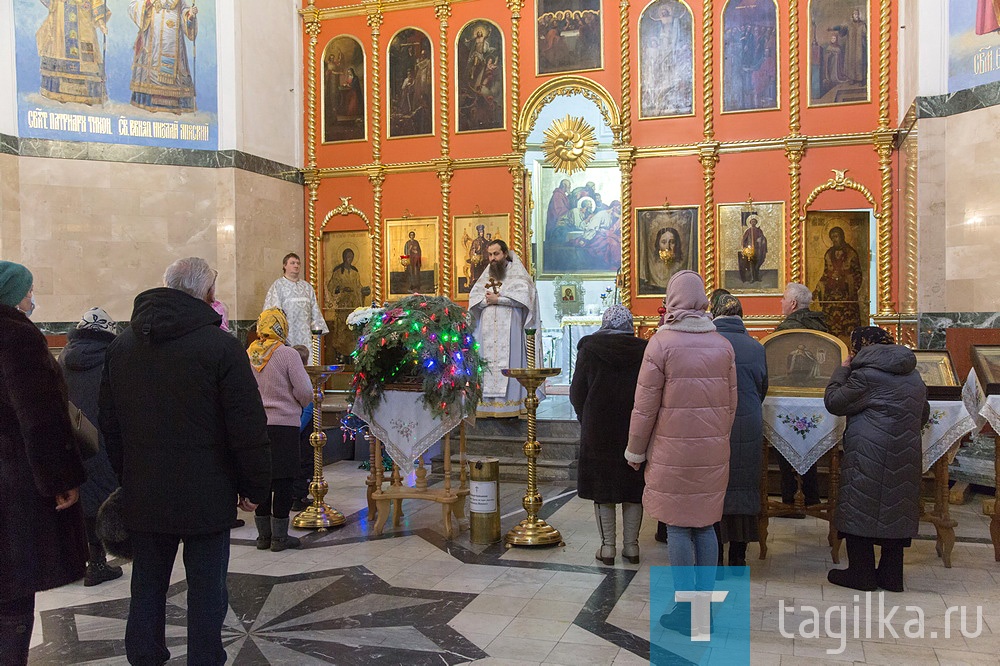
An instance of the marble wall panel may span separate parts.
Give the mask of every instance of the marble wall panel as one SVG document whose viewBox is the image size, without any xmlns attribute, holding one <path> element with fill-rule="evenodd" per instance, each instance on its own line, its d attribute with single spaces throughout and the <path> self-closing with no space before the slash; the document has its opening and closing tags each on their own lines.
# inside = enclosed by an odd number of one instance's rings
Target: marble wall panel
<svg viewBox="0 0 1000 666">
<path fill-rule="evenodd" d="M 20 256 L 20 201 L 18 196 L 19 162 L 15 156 L 0 152 L 0 257 L 10 260 L 18 260 Z"/>
</svg>

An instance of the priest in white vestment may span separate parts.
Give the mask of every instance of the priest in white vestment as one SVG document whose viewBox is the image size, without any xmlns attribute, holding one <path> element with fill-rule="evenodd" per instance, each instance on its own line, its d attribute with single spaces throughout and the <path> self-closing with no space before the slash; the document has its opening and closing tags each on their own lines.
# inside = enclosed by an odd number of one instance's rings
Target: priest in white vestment
<svg viewBox="0 0 1000 666">
<path fill-rule="evenodd" d="M 516 256 L 510 252 L 504 240 L 495 240 L 488 245 L 489 265 L 473 286 L 470 293 L 469 310 L 476 319 L 475 338 L 480 345 L 480 354 L 488 364 L 483 376 L 483 397 L 477 412 L 477 417 L 515 417 L 522 413 L 526 391 L 516 380 L 505 377 L 501 371 L 506 368 L 528 367 L 525 328 L 540 328 L 537 291 L 534 281 Z M 536 359 L 541 359 L 540 330 L 536 336 Z M 501 284 L 498 294 L 488 285 L 491 279 Z M 539 388 L 538 397 L 543 399 L 544 393 Z"/>
<path fill-rule="evenodd" d="M 328 333 L 329 329 L 318 304 L 315 292 L 308 282 L 300 279 L 301 261 L 297 254 L 290 253 L 283 259 L 283 276 L 275 281 L 267 292 L 263 306 L 264 310 L 277 307 L 283 310 L 286 316 L 289 329 L 286 342 L 290 346 L 302 345 L 312 350 L 312 331 L 317 330 L 324 334 Z M 313 363 L 318 364 L 318 359 L 312 359 Z"/>
</svg>

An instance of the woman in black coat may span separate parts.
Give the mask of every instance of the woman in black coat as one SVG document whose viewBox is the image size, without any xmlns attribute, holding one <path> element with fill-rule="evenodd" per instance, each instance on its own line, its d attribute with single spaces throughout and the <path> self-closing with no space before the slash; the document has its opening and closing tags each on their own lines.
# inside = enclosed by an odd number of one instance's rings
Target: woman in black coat
<svg viewBox="0 0 1000 666">
<path fill-rule="evenodd" d="M 0 260 L 0 530 L 0 661 L 6 664 L 26 664 L 34 620 L 34 593 L 64 585 L 83 578 L 87 554 L 83 515 L 77 498 L 86 474 L 71 431 L 64 386 L 58 368 L 39 329 L 26 317 L 34 309 L 31 274 L 24 266 Z"/>
<path fill-rule="evenodd" d="M 919 523 L 919 499 L 922 470 L 921 431 L 929 416 L 926 387 L 916 369 L 916 356 L 907 348 L 893 344 L 890 335 L 876 326 L 856 328 L 851 337 L 853 354 L 833 373 L 825 393 L 825 406 L 831 414 L 847 416 L 837 509 L 834 523 L 847 544 L 849 563 L 848 569 L 829 571 L 828 580 L 834 584 L 863 591 L 882 590 L 903 592 L 903 550 L 917 534 Z M 881 558 L 875 569 L 874 545 L 881 545 Z"/>
<path fill-rule="evenodd" d="M 75 329 L 69 331 L 67 344 L 58 358 L 67 386 L 69 398 L 93 424 L 98 424 L 98 401 L 101 377 L 107 349 L 116 336 L 116 323 L 102 308 L 94 307 L 85 313 Z M 112 468 L 101 435 L 99 452 L 84 462 L 88 480 L 80 488 L 89 549 L 89 556 L 84 582 L 84 586 L 92 586 L 121 577 L 124 573 L 121 567 L 108 565 L 104 548 L 96 533 L 96 516 L 101 505 L 118 486 L 118 480 Z"/>
<path fill-rule="evenodd" d="M 719 566 L 723 564 L 723 544 L 729 543 L 729 566 L 746 566 L 746 551 L 748 542 L 759 542 L 758 517 L 760 510 L 760 478 L 763 430 L 762 419 L 762 403 L 768 390 L 768 377 L 764 347 L 749 335 L 742 320 L 743 312 L 741 303 L 734 295 L 722 294 L 713 303 L 711 309 L 717 331 L 730 342 L 735 352 L 737 369 L 738 401 L 735 418 L 730 436 L 730 459 L 729 482 L 726 494 L 722 521 L 718 524 L 719 552 Z"/>
<path fill-rule="evenodd" d="M 628 308 L 615 304 L 605 312 L 600 330 L 579 340 L 576 366 L 570 390 L 570 400 L 581 423 L 581 439 L 578 472 L 578 497 L 594 501 L 596 521 L 603 542 L 595 558 L 611 566 L 616 556 L 616 504 L 622 504 L 623 530 L 623 558 L 636 565 L 639 561 L 638 537 L 642 516 L 643 472 L 631 469 L 624 458 L 636 384 L 646 345 L 645 340 L 634 337 L 632 316 Z"/>
</svg>

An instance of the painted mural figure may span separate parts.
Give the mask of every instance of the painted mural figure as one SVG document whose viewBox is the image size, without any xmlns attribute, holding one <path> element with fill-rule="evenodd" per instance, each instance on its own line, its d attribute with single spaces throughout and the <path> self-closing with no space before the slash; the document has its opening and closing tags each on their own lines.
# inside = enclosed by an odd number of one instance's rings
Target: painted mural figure
<svg viewBox="0 0 1000 666">
<path fill-rule="evenodd" d="M 104 47 L 97 32 L 103 33 L 105 41 L 108 29 L 107 23 L 112 14 L 103 0 L 40 0 L 48 9 L 48 13 L 36 34 L 41 76 L 40 93 L 45 97 L 61 102 L 73 102 L 95 105 L 103 104 L 107 99 Z"/>
<path fill-rule="evenodd" d="M 196 111 L 196 93 L 185 40 L 195 43 L 198 29 L 198 8 L 183 0 L 130 0 L 128 11 L 130 17 L 139 29 L 134 48 L 131 84 L 131 105 L 155 112 L 190 113 Z"/>
<path fill-rule="evenodd" d="M 761 282 L 761 268 L 767 256 L 767 237 L 759 227 L 759 218 L 754 213 L 745 220 L 744 225 L 749 224 L 748 228 L 744 231 L 741 241 L 741 248 L 738 258 L 738 264 L 741 281 L 745 283 Z"/>
<path fill-rule="evenodd" d="M 504 126 L 503 73 L 503 40 L 498 28 L 487 21 L 475 21 L 464 28 L 458 39 L 457 83 L 458 93 L 458 131 L 470 131 L 500 129 Z"/>
<path fill-rule="evenodd" d="M 364 54 L 360 44 L 349 37 L 342 36 L 332 39 L 323 60 L 324 79 L 324 103 L 323 107 L 324 121 L 324 142 L 354 140 L 364 138 L 365 133 L 364 68 Z"/>
<path fill-rule="evenodd" d="M 740 111 L 777 108 L 777 62 L 776 58 L 777 42 L 777 10 L 774 3 L 755 0 L 742 0 L 729 3 L 724 14 L 724 59 L 723 101 L 724 111 Z"/>
<path fill-rule="evenodd" d="M 430 41 L 426 34 L 416 29 L 407 28 L 396 34 L 390 42 L 389 53 L 389 137 L 429 135 L 433 133 L 432 96 L 433 81 L 431 72 Z"/>
<path fill-rule="evenodd" d="M 332 269 L 326 285 L 325 295 L 326 307 L 335 309 L 336 314 L 331 321 L 331 331 L 328 344 L 340 358 L 348 355 L 353 351 L 356 341 L 355 336 L 346 323 L 347 316 L 356 308 L 365 304 L 372 291 L 369 286 L 363 286 L 359 270 L 353 264 L 355 258 L 354 251 L 350 248 L 345 248 L 342 253 L 342 262 Z"/>
<path fill-rule="evenodd" d="M 536 17 L 538 58 L 538 75 L 594 69 L 601 67 L 602 59 L 601 18 L 601 4 L 599 0 L 574 0 L 570 3 L 557 0 L 538 0 Z"/>
<path fill-rule="evenodd" d="M 676 0 L 658 0 L 645 9 L 640 19 L 640 116 L 647 118 L 693 114 L 693 20 L 687 7 Z M 668 52 L 672 57 L 663 57 Z"/>
<path fill-rule="evenodd" d="M 563 179 L 553 193 L 548 204 L 546 218 L 546 227 L 545 236 L 547 241 L 554 231 L 560 218 L 568 212 L 571 208 L 569 197 L 571 182 L 567 179 Z"/>
<path fill-rule="evenodd" d="M 828 231 L 832 246 L 825 252 L 823 273 L 814 292 L 814 299 L 825 316 L 831 334 L 840 337 L 849 336 L 854 329 L 861 325 L 862 320 L 859 299 L 859 293 L 863 283 L 863 272 L 858 252 L 845 239 L 845 232 L 841 227 L 835 226 Z"/>
<path fill-rule="evenodd" d="M 408 239 L 404 246 L 403 254 L 407 259 L 405 270 L 407 285 L 407 289 L 413 293 L 419 293 L 421 289 L 421 279 L 420 274 L 422 262 L 422 253 L 420 243 L 416 240 L 414 231 L 410 231 L 408 235 Z"/>
<path fill-rule="evenodd" d="M 860 9 L 853 9 L 852 19 L 848 27 L 845 48 L 845 70 L 846 78 L 853 84 L 863 84 L 867 82 L 868 72 L 867 54 L 868 50 L 868 27 Z"/>
<path fill-rule="evenodd" d="M 984 35 L 995 31 L 1000 30 L 1000 0 L 977 0 L 976 19 L 975 31 L 977 35 Z"/>
</svg>

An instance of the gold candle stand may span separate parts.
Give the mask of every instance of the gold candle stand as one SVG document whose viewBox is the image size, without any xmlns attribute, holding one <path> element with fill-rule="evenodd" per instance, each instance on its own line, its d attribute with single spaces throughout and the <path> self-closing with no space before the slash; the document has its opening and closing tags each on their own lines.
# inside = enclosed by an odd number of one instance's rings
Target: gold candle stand
<svg viewBox="0 0 1000 666">
<path fill-rule="evenodd" d="M 343 369 L 338 365 L 311 365 L 306 367 L 313 384 L 313 431 L 310 435 L 310 443 L 313 448 L 314 471 L 312 480 L 309 486 L 309 492 L 313 499 L 312 504 L 294 517 L 292 523 L 294 527 L 305 529 L 325 529 L 345 525 L 346 519 L 342 513 L 325 503 L 324 499 L 329 489 L 328 484 L 323 476 L 323 452 L 327 439 L 322 429 L 322 406 L 324 398 L 324 383 L 329 377 Z"/>
<path fill-rule="evenodd" d="M 539 401 L 536 394 L 538 387 L 542 385 L 547 378 L 560 374 L 561 368 L 535 368 L 535 330 L 527 329 L 527 348 L 528 368 L 503 369 L 502 374 L 515 379 L 528 391 L 524 401 L 527 414 L 527 440 L 522 448 L 528 460 L 528 477 L 526 493 L 523 498 L 522 505 L 528 514 L 526 518 L 508 532 L 505 537 L 506 547 L 519 546 L 544 546 L 561 545 L 563 541 L 559 531 L 536 516 L 542 505 L 542 498 L 537 489 L 537 458 L 542 448 L 536 437 L 537 429 L 536 414 Z"/>
</svg>

